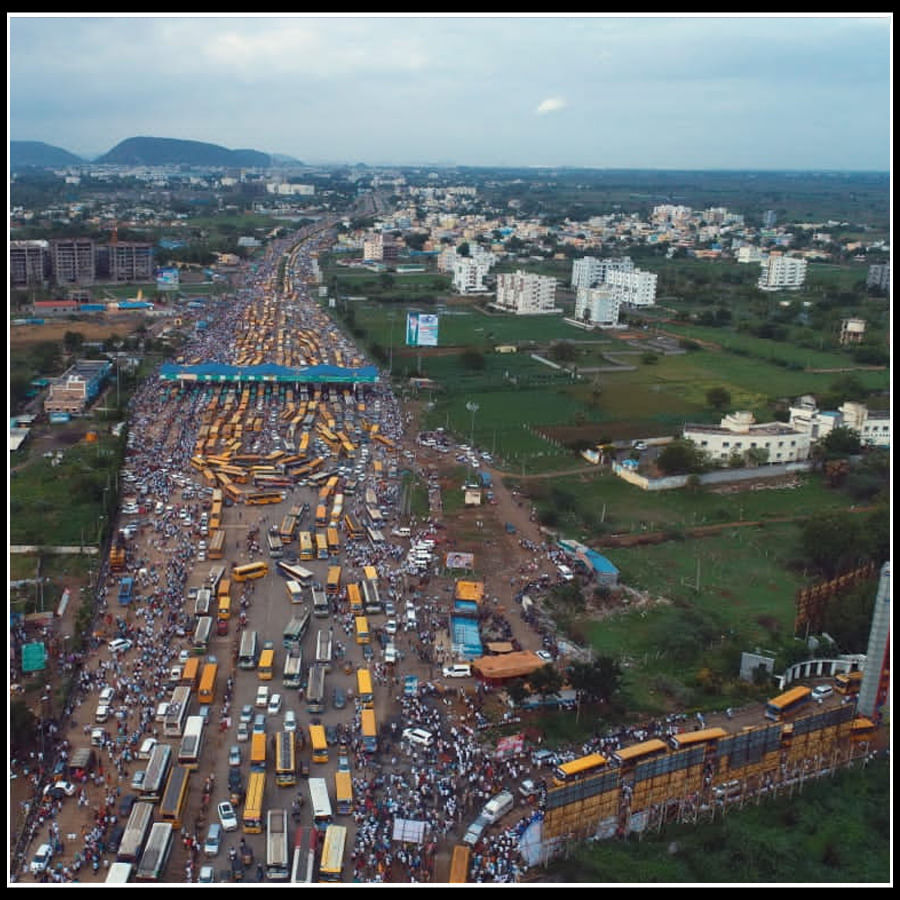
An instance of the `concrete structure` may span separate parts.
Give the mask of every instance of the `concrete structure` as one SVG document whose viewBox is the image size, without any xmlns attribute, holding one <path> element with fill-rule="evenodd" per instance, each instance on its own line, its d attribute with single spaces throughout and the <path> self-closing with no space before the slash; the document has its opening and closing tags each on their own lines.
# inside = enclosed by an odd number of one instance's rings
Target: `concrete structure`
<svg viewBox="0 0 900 900">
<path fill-rule="evenodd" d="M 760 248 L 754 245 L 743 245 L 737 249 L 736 261 L 741 264 L 754 263 L 760 263 L 764 260 L 764 256 Z"/>
<path fill-rule="evenodd" d="M 32 312 L 35 317 L 53 317 L 71 315 L 77 315 L 79 311 L 79 303 L 74 300 L 47 300 L 45 301 L 35 301 L 32 305 Z"/>
<path fill-rule="evenodd" d="M 95 361 L 87 360 L 80 360 L 61 377 L 50 383 L 48 396 L 43 403 L 44 410 L 48 415 L 54 413 L 67 413 L 71 415 L 81 415 L 85 410 L 97 397 L 112 368 L 111 363 L 104 360 Z"/>
<path fill-rule="evenodd" d="M 363 243 L 363 260 L 381 261 L 383 258 L 384 242 L 382 233 L 378 232 L 367 236 Z"/>
<path fill-rule="evenodd" d="M 51 241 L 50 247 L 53 278 L 57 284 L 90 284 L 94 283 L 96 276 L 95 246 L 93 240 L 82 239 L 60 239 Z"/>
<path fill-rule="evenodd" d="M 619 324 L 620 304 L 618 298 L 612 290 L 605 286 L 601 286 L 594 288 L 577 288 L 574 319 L 599 327 L 615 327 Z"/>
<path fill-rule="evenodd" d="M 748 459 L 748 451 L 758 450 L 767 452 L 766 462 L 781 463 L 807 460 L 810 453 L 811 439 L 809 433 L 804 432 L 783 423 L 757 423 L 750 412 L 740 411 L 725 416 L 718 426 L 702 425 L 685 425 L 682 437 L 693 442 L 710 456 L 714 462 L 727 463 L 735 457 Z"/>
<path fill-rule="evenodd" d="M 797 257 L 788 257 L 774 251 L 762 264 L 762 270 L 758 283 L 758 289 L 769 292 L 801 289 L 805 282 L 807 263 L 805 259 Z"/>
<path fill-rule="evenodd" d="M 866 320 L 859 318 L 847 318 L 842 320 L 840 336 L 840 342 L 842 345 L 862 342 L 864 338 L 866 329 Z"/>
<path fill-rule="evenodd" d="M 24 240 L 20 241 L 11 241 L 9 247 L 10 284 L 12 288 L 33 286 L 43 287 L 48 284 L 51 272 L 51 258 L 49 241 L 44 240 Z"/>
<path fill-rule="evenodd" d="M 859 433 L 861 443 L 866 446 L 886 448 L 890 446 L 891 440 L 891 421 L 889 412 L 870 411 L 864 404 L 851 401 L 847 401 L 837 409 L 841 416 L 841 424 Z"/>
<path fill-rule="evenodd" d="M 620 304 L 636 307 L 654 306 L 658 278 L 656 274 L 640 270 L 626 271 L 619 269 L 612 269 L 607 272 L 604 285 L 612 290 Z"/>
<path fill-rule="evenodd" d="M 608 271 L 617 271 L 634 272 L 634 265 L 630 257 L 600 259 L 593 257 L 585 257 L 573 261 L 571 280 L 571 286 L 575 289 L 582 288 L 590 288 L 606 281 Z"/>
<path fill-rule="evenodd" d="M 557 282 L 555 278 L 518 270 L 514 273 L 502 273 L 497 276 L 496 303 L 492 304 L 499 309 L 521 315 L 547 314 L 562 312 L 555 306 Z"/>
<path fill-rule="evenodd" d="M 857 712 L 879 722 L 890 711 L 886 708 L 889 701 L 890 679 L 890 563 L 885 563 L 881 570 L 866 655 L 866 663 L 857 703 Z"/>
<path fill-rule="evenodd" d="M 890 263 L 885 264 L 874 264 L 869 266 L 866 282 L 866 287 L 875 287 L 887 291 L 890 289 Z"/>
<path fill-rule="evenodd" d="M 461 294 L 482 293 L 486 291 L 485 280 L 489 270 L 489 266 L 487 262 L 465 257 L 457 256 L 453 266 L 453 284 L 454 290 Z"/>
<path fill-rule="evenodd" d="M 152 243 L 140 242 L 115 242 L 107 245 L 103 249 L 108 261 L 108 278 L 114 282 L 149 282 L 154 280 L 155 272 Z"/>
</svg>

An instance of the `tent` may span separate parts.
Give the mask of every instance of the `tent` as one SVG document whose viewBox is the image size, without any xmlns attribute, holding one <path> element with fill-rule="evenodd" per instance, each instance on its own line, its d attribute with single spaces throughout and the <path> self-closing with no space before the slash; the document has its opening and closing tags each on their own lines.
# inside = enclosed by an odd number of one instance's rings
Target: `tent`
<svg viewBox="0 0 900 900">
<path fill-rule="evenodd" d="M 424 842 L 426 822 L 419 820 L 404 819 L 397 817 L 394 821 L 392 840 L 404 843 L 412 843 L 422 845 Z"/>
</svg>

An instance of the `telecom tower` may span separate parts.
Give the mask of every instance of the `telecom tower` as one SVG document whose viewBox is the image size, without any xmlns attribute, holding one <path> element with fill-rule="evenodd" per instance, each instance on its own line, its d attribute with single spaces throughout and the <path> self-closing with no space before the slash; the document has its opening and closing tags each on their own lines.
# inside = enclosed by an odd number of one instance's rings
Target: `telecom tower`
<svg viewBox="0 0 900 900">
<path fill-rule="evenodd" d="M 858 698 L 857 708 L 858 712 L 876 722 L 880 722 L 889 697 L 890 657 L 890 563 L 885 563 L 882 567 L 870 632 L 863 678 Z"/>
</svg>

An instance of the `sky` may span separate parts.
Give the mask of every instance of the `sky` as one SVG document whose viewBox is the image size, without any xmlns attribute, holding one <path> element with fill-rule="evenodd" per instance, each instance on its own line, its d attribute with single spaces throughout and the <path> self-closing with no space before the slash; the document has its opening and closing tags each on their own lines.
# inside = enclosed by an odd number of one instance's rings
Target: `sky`
<svg viewBox="0 0 900 900">
<path fill-rule="evenodd" d="M 152 15 L 95 17 L 9 14 L 8 19 L 8 139 L 42 141 L 91 159 L 133 136 L 178 138 L 292 156 L 307 163 L 365 163 L 372 165 L 554 166 L 661 169 L 890 170 L 892 19 L 888 14 L 789 16 L 509 16 L 501 15 L 236 17 Z"/>
</svg>

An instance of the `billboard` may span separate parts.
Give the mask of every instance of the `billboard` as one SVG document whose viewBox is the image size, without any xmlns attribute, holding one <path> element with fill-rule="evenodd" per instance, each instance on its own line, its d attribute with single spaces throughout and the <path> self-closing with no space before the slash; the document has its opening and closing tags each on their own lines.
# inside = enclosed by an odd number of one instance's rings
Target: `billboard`
<svg viewBox="0 0 900 900">
<path fill-rule="evenodd" d="M 179 289 L 180 277 L 179 269 L 175 268 L 159 268 L 156 272 L 156 277 L 157 289 L 160 291 L 176 291 Z"/>
<path fill-rule="evenodd" d="M 438 315 L 432 314 L 409 312 L 407 316 L 406 342 L 407 346 L 421 347 L 426 346 L 438 347 Z"/>
</svg>

